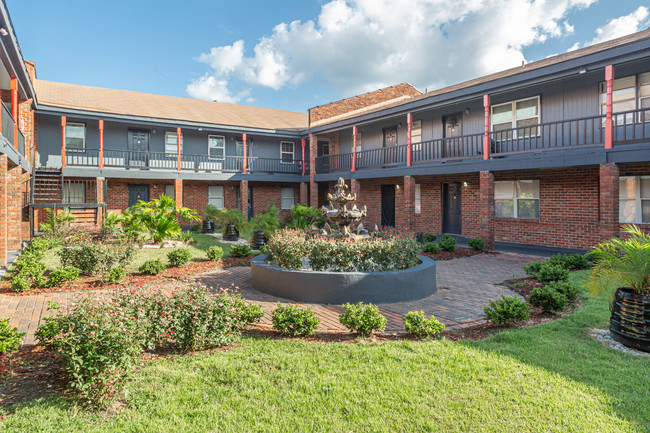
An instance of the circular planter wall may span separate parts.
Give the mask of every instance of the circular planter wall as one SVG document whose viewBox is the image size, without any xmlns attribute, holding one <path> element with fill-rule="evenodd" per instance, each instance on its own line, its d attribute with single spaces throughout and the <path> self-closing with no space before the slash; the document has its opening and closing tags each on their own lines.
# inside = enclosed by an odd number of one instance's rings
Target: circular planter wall
<svg viewBox="0 0 650 433">
<path fill-rule="evenodd" d="M 610 330 L 614 339 L 627 346 L 646 352 L 650 352 L 650 296 L 637 295 L 630 288 L 619 288 L 615 294 L 614 301 L 610 323 Z"/>
<path fill-rule="evenodd" d="M 381 272 L 327 272 L 287 269 L 268 264 L 265 255 L 259 255 L 251 261 L 252 286 L 257 290 L 272 295 L 303 302 L 335 304 L 364 302 L 380 303 L 397 302 L 420 299 L 433 294 L 436 290 L 436 262 L 428 257 L 421 256 L 421 263 L 415 267 L 404 270 Z"/>
</svg>

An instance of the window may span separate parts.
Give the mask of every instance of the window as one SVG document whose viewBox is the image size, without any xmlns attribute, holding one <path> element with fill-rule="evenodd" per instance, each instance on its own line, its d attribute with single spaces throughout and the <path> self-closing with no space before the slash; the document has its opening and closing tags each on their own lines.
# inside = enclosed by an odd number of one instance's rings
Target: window
<svg viewBox="0 0 650 433">
<path fill-rule="evenodd" d="M 165 132 L 165 155 L 177 155 L 177 134 L 174 132 Z M 180 148 L 182 154 L 183 152 L 183 136 L 181 133 L 180 142 Z"/>
<path fill-rule="evenodd" d="M 495 216 L 501 218 L 510 218 L 535 219 L 539 218 L 539 180 L 520 180 L 518 181 L 499 181 L 495 182 Z"/>
<path fill-rule="evenodd" d="M 172 198 L 175 198 L 175 186 L 173 185 L 165 185 L 164 194 L 165 195 Z"/>
<path fill-rule="evenodd" d="M 213 185 L 208 187 L 208 204 L 215 206 L 218 209 L 224 209 L 225 202 L 224 197 L 224 186 L 217 186 Z"/>
<path fill-rule="evenodd" d="M 412 122 L 411 135 L 412 151 L 421 150 L 422 132 L 422 124 L 421 120 L 416 120 Z"/>
<path fill-rule="evenodd" d="M 293 163 L 294 157 L 294 144 L 295 143 L 291 142 L 282 141 L 281 144 L 281 162 L 284 163 Z"/>
<path fill-rule="evenodd" d="M 252 138 L 248 137 L 247 136 L 246 146 L 247 156 L 252 156 L 252 152 L 253 142 Z M 236 155 L 242 157 L 243 155 L 243 141 L 237 139 L 236 144 Z"/>
<path fill-rule="evenodd" d="M 357 132 L 356 143 L 356 152 L 361 152 L 363 149 L 363 136 L 361 132 Z"/>
<path fill-rule="evenodd" d="M 639 109 L 646 109 L 641 116 L 641 121 L 650 122 L 650 72 L 639 75 Z"/>
<path fill-rule="evenodd" d="M 650 223 L 650 176 L 620 177 L 619 182 L 619 221 L 622 223 Z"/>
<path fill-rule="evenodd" d="M 290 187 L 283 187 L 281 190 L 281 209 L 290 209 L 293 207 L 294 203 L 294 188 Z"/>
<path fill-rule="evenodd" d="M 498 138 L 520 138 L 528 136 L 537 135 L 538 132 L 535 126 L 540 123 L 539 96 L 533 98 L 525 99 L 492 106 L 491 111 L 492 131 L 496 132 L 503 131 L 509 131 Z"/>
<path fill-rule="evenodd" d="M 628 111 L 636 110 L 636 76 L 630 76 L 613 80 L 613 113 L 618 113 Z M 607 111 L 607 87 L 606 82 L 601 82 L 600 87 L 600 105 L 601 115 L 606 115 Z M 624 116 L 615 116 L 616 124 L 622 125 L 627 122 L 632 122 L 633 118 L 632 112 Z"/>
<path fill-rule="evenodd" d="M 66 150 L 75 151 L 83 151 L 85 148 L 85 124 L 79 123 L 67 123 L 65 132 L 66 136 L 65 142 Z"/>
<path fill-rule="evenodd" d="M 208 135 L 208 154 L 211 159 L 224 159 L 225 153 L 225 136 Z"/>
<path fill-rule="evenodd" d="M 85 203 L 85 184 L 81 182 L 65 181 L 63 185 L 63 198 L 62 202 L 65 204 L 80 204 Z"/>
<path fill-rule="evenodd" d="M 415 197 L 414 201 L 415 209 L 415 214 L 420 214 L 421 212 L 421 184 L 415 184 Z"/>
</svg>

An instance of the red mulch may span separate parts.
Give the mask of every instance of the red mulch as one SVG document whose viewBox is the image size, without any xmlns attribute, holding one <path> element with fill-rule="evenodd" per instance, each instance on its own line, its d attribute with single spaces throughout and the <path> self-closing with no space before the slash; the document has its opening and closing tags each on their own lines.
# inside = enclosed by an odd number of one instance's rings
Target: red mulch
<svg viewBox="0 0 650 433">
<path fill-rule="evenodd" d="M 500 253 L 495 251 L 490 251 L 476 250 L 471 248 L 461 247 L 457 247 L 454 252 L 446 251 L 441 251 L 438 253 L 430 253 L 422 252 L 421 254 L 437 261 L 451 260 L 456 258 L 467 257 L 479 254 L 487 254 L 491 255 L 498 254 Z"/>
<path fill-rule="evenodd" d="M 168 268 L 160 274 L 156 275 L 150 275 L 137 273 L 128 275 L 120 284 L 108 284 L 104 285 L 101 280 L 93 276 L 87 277 L 83 277 L 74 281 L 68 282 L 61 286 L 57 286 L 49 288 L 33 288 L 23 292 L 17 293 L 11 289 L 11 278 L 4 281 L 0 287 L 0 295 L 16 296 L 31 295 L 55 292 L 68 291 L 82 291 L 106 289 L 124 285 L 142 285 L 173 280 L 184 280 L 199 274 L 222 268 L 238 266 L 250 266 L 250 262 L 253 255 L 248 257 L 234 258 L 226 258 L 216 262 L 207 260 L 192 262 L 182 266 Z"/>
</svg>

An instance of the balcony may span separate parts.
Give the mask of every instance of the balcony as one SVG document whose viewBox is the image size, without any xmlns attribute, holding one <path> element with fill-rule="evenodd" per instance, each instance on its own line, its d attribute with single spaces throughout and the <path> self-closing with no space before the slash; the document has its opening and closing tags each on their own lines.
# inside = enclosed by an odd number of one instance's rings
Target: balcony
<svg viewBox="0 0 650 433">
<path fill-rule="evenodd" d="M 163 152 L 144 152 L 136 151 L 103 149 L 103 166 L 109 168 L 122 168 L 129 169 L 178 171 L 179 167 L 177 155 Z M 239 173 L 243 172 L 244 156 L 226 156 L 219 158 L 206 155 L 188 154 L 181 154 L 180 165 L 180 171 L 193 172 L 204 172 Z M 295 160 L 286 163 L 281 158 L 247 157 L 247 173 L 274 173 L 302 175 L 302 160 Z M 65 160 L 67 166 L 76 167 L 99 167 L 99 149 L 86 149 L 81 151 L 67 150 Z M 305 172 L 309 171 L 307 165 Z"/>
<path fill-rule="evenodd" d="M 487 136 L 490 144 L 489 158 L 505 157 L 511 155 L 533 155 L 549 151 L 604 147 L 605 138 L 605 116 L 594 116 L 582 118 L 544 123 L 518 128 L 489 132 Z M 483 150 L 485 134 L 479 133 L 415 143 L 411 144 L 411 165 L 422 164 L 484 159 Z M 650 108 L 613 114 L 612 140 L 614 145 L 650 142 Z M 405 166 L 408 160 L 408 145 L 399 145 L 356 152 L 356 170 Z M 351 171 L 353 163 L 353 152 L 316 157 L 316 173 L 321 174 Z"/>
<path fill-rule="evenodd" d="M 13 146 L 14 142 L 14 127 L 15 123 L 11 112 L 4 102 L 0 102 L 2 107 L 1 110 L 2 134 Z M 18 129 L 17 145 L 17 149 L 21 155 L 25 156 L 25 138 L 21 131 Z"/>
</svg>

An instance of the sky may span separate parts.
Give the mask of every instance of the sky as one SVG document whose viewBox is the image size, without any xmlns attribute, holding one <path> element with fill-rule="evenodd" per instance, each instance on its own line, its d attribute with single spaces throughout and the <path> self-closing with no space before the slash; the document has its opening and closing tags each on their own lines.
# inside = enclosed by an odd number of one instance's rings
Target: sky
<svg viewBox="0 0 650 433">
<path fill-rule="evenodd" d="M 234 103 L 305 112 L 310 107 L 406 81 L 421 90 L 432 90 L 649 28 L 650 10 L 645 1 L 629 0 L 428 0 L 182 0 L 113 0 L 106 2 L 87 0 L 5 0 L 25 59 L 35 61 L 38 79 Z"/>
</svg>

